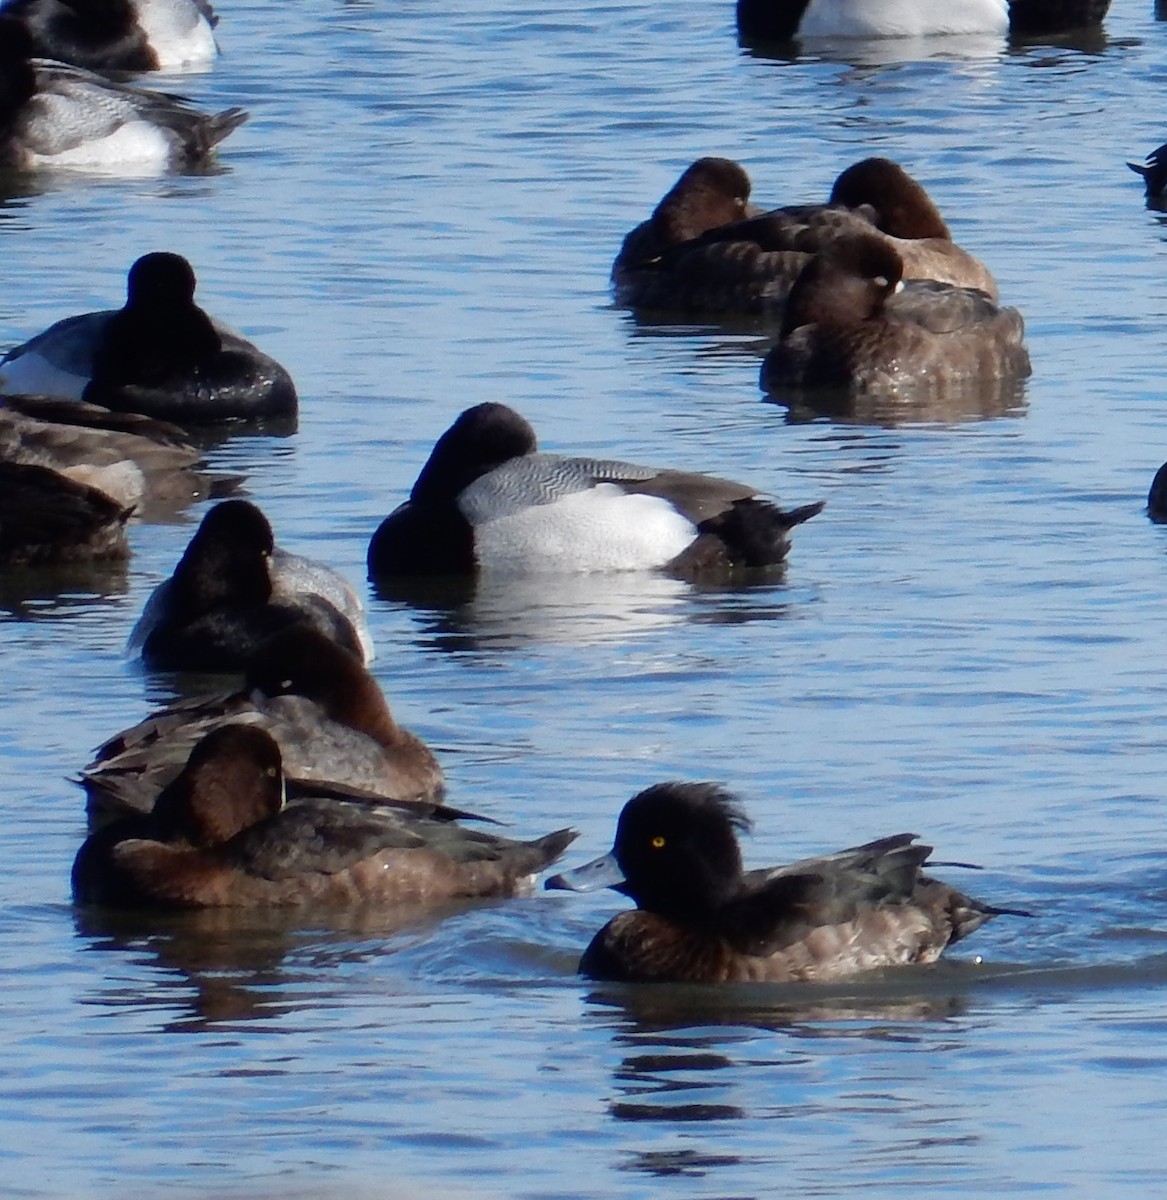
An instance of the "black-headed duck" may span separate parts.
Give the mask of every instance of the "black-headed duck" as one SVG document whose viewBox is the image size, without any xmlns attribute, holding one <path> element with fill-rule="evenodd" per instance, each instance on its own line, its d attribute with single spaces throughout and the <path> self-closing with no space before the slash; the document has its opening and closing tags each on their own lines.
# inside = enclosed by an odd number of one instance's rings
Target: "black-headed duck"
<svg viewBox="0 0 1167 1200">
<path fill-rule="evenodd" d="M 745 38 L 778 42 L 794 39 L 869 39 L 975 35 L 984 34 L 1046 35 L 1091 27 L 1102 22 L 1111 0 L 968 0 L 959 4 L 938 4 L 928 0 L 772 0 L 737 0 L 736 14 L 739 33 Z"/>
<path fill-rule="evenodd" d="M 659 569 L 684 577 L 739 567 L 764 567 L 782 562 L 788 552 L 790 529 L 822 511 L 822 502 L 787 511 L 759 497 L 755 488 L 706 475 L 614 461 L 540 453 L 530 423 L 503 404 L 485 403 L 464 411 L 438 441 L 406 501 L 384 520 L 372 537 L 368 553 L 369 576 L 376 581 L 428 575 L 470 575 L 478 571 L 523 574 Z"/>
<path fill-rule="evenodd" d="M 31 566 L 125 560 L 130 552 L 124 529 L 133 511 L 112 494 L 117 489 L 98 475 L 94 481 L 104 486 L 90 486 L 47 466 L 0 460 L 0 567 Z"/>
<path fill-rule="evenodd" d="M 333 580 L 329 593 L 340 599 L 347 595 L 360 610 L 354 592 L 328 568 L 297 556 L 286 556 L 292 565 L 279 577 L 273 567 L 275 547 L 271 526 L 263 512 L 249 501 L 234 499 L 220 502 L 208 511 L 172 573 L 152 594 L 130 638 L 130 650 L 139 649 L 146 665 L 163 670 L 241 671 L 265 640 L 290 625 L 307 623 L 362 657 L 369 637 L 363 626 L 363 611 L 342 612 L 320 589 L 320 580 Z M 301 564 L 313 569 L 310 574 L 298 569 Z"/>
<path fill-rule="evenodd" d="M 180 97 L 118 82 L 92 71 L 34 56 L 27 29 L 16 21 L 0 14 L 0 167 L 24 171 L 44 169 L 138 175 L 178 170 L 207 162 L 215 147 L 247 119 L 245 110 L 233 107 L 213 115 L 201 112 Z"/>
<path fill-rule="evenodd" d="M 884 240 L 863 235 L 840 239 L 814 258 L 800 274 L 787 302 L 779 339 L 762 363 L 762 389 L 813 388 L 922 395 L 969 382 L 1025 378 L 1032 369 L 1023 343 L 1024 323 L 1016 309 L 1001 307 L 976 290 L 917 281 L 903 286 L 903 262 L 895 248 Z"/>
<path fill-rule="evenodd" d="M 0 393 L 33 393 L 85 400 L 119 412 L 141 413 L 185 426 L 295 417 L 298 403 L 295 387 L 286 370 L 241 336 L 216 321 L 194 302 L 196 278 L 189 262 L 178 254 L 154 251 L 139 258 L 128 271 L 126 304 L 120 309 L 87 313 L 63 319 L 0 358 Z"/>
<path fill-rule="evenodd" d="M 170 71 L 206 67 L 219 54 L 212 29 L 218 21 L 206 0 L 7 0 L 0 9 L 0 16 L 20 23 L 28 32 L 34 56 L 102 72 Z"/>
<path fill-rule="evenodd" d="M 595 978 L 645 982 L 830 981 L 886 967 L 935 961 L 946 947 L 973 932 L 992 916 L 1021 910 L 993 909 L 922 873 L 932 848 L 916 843 L 914 834 L 893 835 L 861 846 L 782 867 L 744 872 L 737 835 L 750 824 L 731 794 L 715 784 L 671 782 L 654 785 L 631 798 L 620 814 L 613 851 L 589 864 L 546 880 L 546 887 L 579 890 L 611 887 L 635 900 L 638 909 L 615 916 L 594 938 L 581 959 L 580 972 Z"/>
<path fill-rule="evenodd" d="M 195 746 L 179 775 L 161 792 L 150 815 L 126 818 L 91 835 L 76 857 L 72 876 L 74 895 L 79 903 L 179 909 L 380 905 L 419 907 L 463 898 L 512 896 L 529 890 L 535 875 L 557 859 L 576 834 L 565 829 L 530 842 L 515 841 L 456 825 L 453 812 L 436 807 L 428 815 L 396 805 L 344 801 L 331 796 L 286 802 L 280 747 L 266 731 L 247 725 L 226 725 L 210 733 Z"/>
<path fill-rule="evenodd" d="M 982 263 L 953 242 L 950 231 L 926 190 L 895 161 L 870 157 L 847 168 L 836 179 L 827 203 L 752 211 L 733 221 L 716 220 L 736 203 L 743 208 L 750 189 L 744 169 L 729 160 L 702 159 L 684 173 L 650 219 L 627 236 L 613 267 L 612 278 L 617 303 L 640 309 L 728 315 L 755 315 L 779 312 L 796 277 L 812 255 L 843 236 L 863 233 L 886 239 L 904 258 L 906 278 L 931 280 L 975 288 L 995 298 L 996 282 Z M 702 164 L 720 164 L 716 173 Z"/>
<path fill-rule="evenodd" d="M 330 781 L 397 800 L 426 804 L 442 796 L 444 775 L 435 757 L 416 735 L 396 723 L 378 683 L 355 656 L 325 634 L 306 625 L 293 625 L 264 644 L 249 661 L 242 690 L 178 701 L 107 740 L 81 774 L 92 825 L 97 826 L 117 815 L 148 812 L 160 790 L 178 773 L 196 743 L 211 730 L 229 721 L 259 725 L 279 741 L 287 774 L 295 780 Z"/>
</svg>

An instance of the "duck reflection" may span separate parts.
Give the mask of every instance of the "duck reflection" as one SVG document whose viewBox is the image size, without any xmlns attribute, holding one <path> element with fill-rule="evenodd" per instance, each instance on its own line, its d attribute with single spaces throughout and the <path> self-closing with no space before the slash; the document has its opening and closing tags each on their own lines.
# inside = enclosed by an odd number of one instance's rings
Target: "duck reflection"
<svg viewBox="0 0 1167 1200">
<path fill-rule="evenodd" d="M 1026 381 L 1000 378 L 976 381 L 906 395 L 861 393 L 827 389 L 784 389 L 766 394 L 764 401 L 786 409 L 788 423 L 797 424 L 825 418 L 832 423 L 890 428 L 915 425 L 938 424 L 946 425 L 999 418 L 1023 416 L 1027 410 Z"/>
<path fill-rule="evenodd" d="M 935 60 L 953 62 L 993 61 L 1002 58 L 1006 48 L 1003 39 L 997 34 L 962 34 L 862 39 L 852 38 L 818 38 L 801 41 L 769 42 L 739 32 L 739 46 L 747 56 L 793 65 L 810 61 L 836 63 L 857 68 L 882 68 Z"/>
<path fill-rule="evenodd" d="M 419 629 L 419 642 L 424 648 L 450 653 L 519 648 L 533 644 L 589 645 L 625 641 L 681 624 L 733 624 L 762 619 L 783 619 L 799 606 L 801 598 L 786 592 L 787 567 L 782 564 L 726 581 L 692 583 L 648 572 L 632 572 L 531 576 L 483 576 L 476 580 L 428 579 L 376 585 L 377 597 L 412 607 Z"/>
<path fill-rule="evenodd" d="M 734 1102 L 743 1053 L 756 1054 L 756 1030 L 784 1033 L 788 1038 L 858 1037 L 879 1040 L 915 1040 L 911 1024 L 946 1022 L 965 1011 L 960 964 L 945 964 L 941 971 L 895 973 L 843 991 L 810 985 L 715 987 L 644 985 L 617 985 L 594 990 L 586 996 L 592 1018 L 615 1025 L 614 1041 L 622 1052 L 608 1108 L 613 1119 L 667 1125 L 731 1121 L 750 1117 L 750 1112 Z M 698 1175 L 743 1161 L 740 1156 L 694 1150 L 664 1151 L 633 1151 L 626 1168 L 654 1176 Z"/>
<path fill-rule="evenodd" d="M 313 1002 L 313 996 L 331 988 L 336 965 L 365 961 L 373 941 L 381 953 L 386 938 L 424 936 L 443 920 L 472 906 L 462 902 L 435 909 L 362 909 L 316 914 L 307 926 L 303 914 L 277 910 L 207 910 L 185 913 L 143 913 L 95 908 L 77 908 L 74 912 L 75 931 L 89 953 L 126 957 L 156 968 L 161 978 L 148 993 L 119 984 L 119 972 L 108 969 L 93 973 L 97 983 L 84 1002 L 94 1006 L 157 1012 L 159 1031 L 193 1032 L 239 1022 L 270 1021 Z"/>
<path fill-rule="evenodd" d="M 6 566 L 0 574 L 0 608 L 17 619 L 30 621 L 62 618 L 89 612 L 95 607 L 107 603 L 114 603 L 129 593 L 128 564 L 124 559 L 107 562 L 50 564 L 33 566 Z"/>
</svg>

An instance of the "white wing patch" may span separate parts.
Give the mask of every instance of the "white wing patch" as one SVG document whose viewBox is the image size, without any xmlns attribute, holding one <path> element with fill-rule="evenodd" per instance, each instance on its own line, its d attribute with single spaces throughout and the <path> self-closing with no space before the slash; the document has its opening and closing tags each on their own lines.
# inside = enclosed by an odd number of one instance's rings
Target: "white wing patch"
<svg viewBox="0 0 1167 1200">
<path fill-rule="evenodd" d="M 474 528 L 476 557 L 483 571 L 505 573 L 596 572 L 659 568 L 667 564 L 693 542 L 697 528 L 666 501 L 650 495 L 629 495 L 614 483 L 602 485 L 486 522 Z"/>
</svg>

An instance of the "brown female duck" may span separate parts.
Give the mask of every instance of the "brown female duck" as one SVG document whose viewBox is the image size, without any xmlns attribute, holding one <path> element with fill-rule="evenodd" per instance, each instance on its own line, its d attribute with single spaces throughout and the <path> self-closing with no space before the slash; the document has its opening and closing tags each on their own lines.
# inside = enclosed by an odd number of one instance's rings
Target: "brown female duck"
<svg viewBox="0 0 1167 1200">
<path fill-rule="evenodd" d="M 81 903 L 180 909 L 384 905 L 417 908 L 463 898 L 512 896 L 529 889 L 532 877 L 556 859 L 576 834 L 566 829 L 526 843 L 471 830 L 455 823 L 456 812 L 436 806 L 427 815 L 407 806 L 307 797 L 286 804 L 280 750 L 275 740 L 261 728 L 230 724 L 211 732 L 195 746 L 181 772 L 159 795 L 151 814 L 124 818 L 90 836 L 78 852 L 72 875 L 74 896 Z"/>
<path fill-rule="evenodd" d="M 762 210 L 748 207 L 749 180 L 743 168 L 728 159 L 701 159 L 686 170 L 649 219 L 626 237 L 611 274 L 617 303 L 635 308 L 714 314 L 763 314 L 780 310 L 798 273 L 813 255 L 844 235 L 864 233 L 887 240 L 902 256 L 906 278 L 931 280 L 976 289 L 995 298 L 997 286 L 986 266 L 952 241 L 950 230 L 926 190 L 895 161 L 870 157 L 847 168 L 836 180 L 827 203 Z"/>
<path fill-rule="evenodd" d="M 331 781 L 400 801 L 427 803 L 442 795 L 443 775 L 436 758 L 418 737 L 397 724 L 375 679 L 354 655 L 317 630 L 302 625 L 290 627 L 263 645 L 249 662 L 242 691 L 176 702 L 105 742 L 81 774 L 92 826 L 130 812 L 149 812 L 160 790 L 177 775 L 197 742 L 220 724 L 244 722 L 263 728 L 278 741 L 287 773 L 297 780 Z"/>
<path fill-rule="evenodd" d="M 763 361 L 760 384 L 767 391 L 785 388 L 817 388 L 923 395 L 960 384 L 1024 378 L 1031 372 L 1029 357 L 1023 343 L 1024 325 L 1018 310 L 997 305 L 978 290 L 917 281 L 903 285 L 904 263 L 895 246 L 877 237 L 861 235 L 840 238 L 806 265 L 792 289 L 785 309 L 779 340 Z"/>
</svg>

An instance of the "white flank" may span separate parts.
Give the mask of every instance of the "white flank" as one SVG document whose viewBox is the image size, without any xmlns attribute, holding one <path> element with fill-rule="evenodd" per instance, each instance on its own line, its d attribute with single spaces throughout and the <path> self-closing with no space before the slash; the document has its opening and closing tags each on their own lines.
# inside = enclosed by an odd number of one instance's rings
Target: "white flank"
<svg viewBox="0 0 1167 1200">
<path fill-rule="evenodd" d="M 89 376 L 74 374 L 54 365 L 36 352 L 28 352 L 13 359 L 0 362 L 0 394 L 39 394 L 78 399 L 89 382 Z"/>
<path fill-rule="evenodd" d="M 990 33 L 1004 34 L 1008 29 L 1008 0 L 811 0 L 799 26 L 799 36 L 811 37 L 909 37 Z"/>
<path fill-rule="evenodd" d="M 594 572 L 648 569 L 665 566 L 693 541 L 696 527 L 664 500 L 649 495 L 629 495 L 615 484 L 601 484 L 586 491 L 573 494 L 551 504 L 530 507 L 517 514 L 493 520 L 475 527 L 475 551 L 483 570 L 506 573 Z"/>
<path fill-rule="evenodd" d="M 123 175 L 130 174 L 152 174 L 167 167 L 171 157 L 171 143 L 165 132 L 146 120 L 131 120 L 106 136 L 88 140 L 58 153 L 48 154 L 31 153 L 29 165 L 34 168 L 75 169 Z"/>
</svg>

